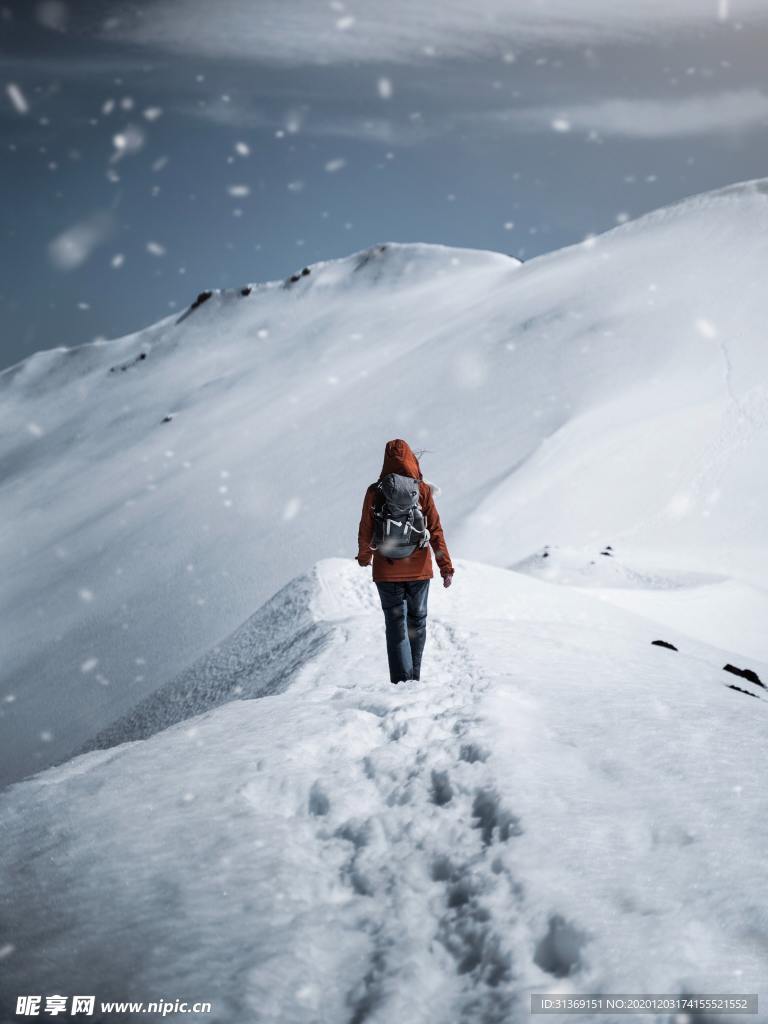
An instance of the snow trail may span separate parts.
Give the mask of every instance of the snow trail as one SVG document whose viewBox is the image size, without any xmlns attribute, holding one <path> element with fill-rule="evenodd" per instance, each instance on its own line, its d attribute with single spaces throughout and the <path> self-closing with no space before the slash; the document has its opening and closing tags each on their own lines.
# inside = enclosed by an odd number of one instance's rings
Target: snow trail
<svg viewBox="0 0 768 1024">
<path fill-rule="evenodd" d="M 333 812 L 337 791 L 319 778 L 314 791 L 318 842 L 335 845 L 340 837 L 350 845 L 341 873 L 354 895 L 368 897 L 358 922 L 370 939 L 367 968 L 348 996 L 352 1009 L 351 1024 L 407 1019 L 415 1024 L 440 1019 L 495 1024 L 508 1021 L 518 999 L 513 987 L 519 886 L 495 855 L 498 845 L 513 841 L 522 826 L 500 800 L 492 771 L 492 759 L 473 732 L 480 698 L 488 684 L 461 630 L 444 618 L 430 616 L 423 680 L 383 690 L 382 673 L 371 672 L 371 651 L 384 658 L 383 621 L 343 624 L 335 641 L 300 683 L 308 692 L 334 659 L 334 647 L 352 646 L 359 653 L 348 656 L 348 681 L 324 696 L 377 717 L 382 742 L 363 756 L 363 767 L 378 796 L 377 806 L 364 816 L 336 817 Z M 414 990 L 421 991 L 421 1004 L 413 1006 Z M 506 907 L 501 921 L 495 908 Z"/>
</svg>

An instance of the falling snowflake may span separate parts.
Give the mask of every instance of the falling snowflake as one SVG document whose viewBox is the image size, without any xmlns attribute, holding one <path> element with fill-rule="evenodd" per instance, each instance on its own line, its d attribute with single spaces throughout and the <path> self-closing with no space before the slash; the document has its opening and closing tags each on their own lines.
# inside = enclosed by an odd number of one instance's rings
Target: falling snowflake
<svg viewBox="0 0 768 1024">
<path fill-rule="evenodd" d="M 66 30 L 69 18 L 69 11 L 66 4 L 60 0 L 44 0 L 46 1 L 38 4 L 35 13 L 38 23 L 53 31 L 65 32 Z"/>
<path fill-rule="evenodd" d="M 297 134 L 301 129 L 303 121 L 303 117 L 300 111 L 294 111 L 287 113 L 285 120 L 285 130 L 290 134 Z"/>
<path fill-rule="evenodd" d="M 698 318 L 695 322 L 695 328 L 703 337 L 710 338 L 715 338 L 718 333 L 716 326 L 709 320 L 704 318 Z"/>
<path fill-rule="evenodd" d="M 71 270 L 78 267 L 86 261 L 94 249 L 106 239 L 112 229 L 113 217 L 108 213 L 99 213 L 72 226 L 57 236 L 49 243 L 48 250 L 49 257 L 53 265 L 59 270 Z"/>
<path fill-rule="evenodd" d="M 677 520 L 684 518 L 691 510 L 693 504 L 691 498 L 687 495 L 682 493 L 674 496 L 668 504 L 665 510 L 666 514 L 670 519 Z"/>
<path fill-rule="evenodd" d="M 113 144 L 115 151 L 112 157 L 113 162 L 127 156 L 138 152 L 143 148 L 145 141 L 145 135 L 142 129 L 135 125 L 128 125 L 122 132 L 116 133 L 113 137 Z"/>
<path fill-rule="evenodd" d="M 298 513 L 301 506 L 301 500 L 296 497 L 292 497 L 286 504 L 282 517 L 284 521 L 289 521 L 295 518 Z"/>
<path fill-rule="evenodd" d="M 29 105 L 20 87 L 15 83 L 8 83 L 6 87 L 6 92 L 13 106 L 19 114 L 26 114 L 29 110 Z"/>
</svg>

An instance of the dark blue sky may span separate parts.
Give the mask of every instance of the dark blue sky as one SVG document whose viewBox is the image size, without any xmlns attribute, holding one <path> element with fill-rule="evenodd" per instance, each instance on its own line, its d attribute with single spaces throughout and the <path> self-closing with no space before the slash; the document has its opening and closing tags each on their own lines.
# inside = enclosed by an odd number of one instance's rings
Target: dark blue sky
<svg viewBox="0 0 768 1024">
<path fill-rule="evenodd" d="M 3 189 L 0 296 L 4 313 L 0 362 L 4 367 L 39 349 L 119 336 L 185 307 L 202 288 L 281 278 L 315 260 L 337 257 L 385 240 L 424 241 L 499 250 L 527 258 L 574 242 L 678 198 L 739 180 L 768 176 L 768 91 L 764 61 L 768 24 L 763 0 L 641 0 L 630 7 L 603 0 L 480 0 L 439 4 L 430 0 L 329 0 L 159 0 L 149 3 L 31 1 L 0 5 L 0 145 Z"/>
</svg>

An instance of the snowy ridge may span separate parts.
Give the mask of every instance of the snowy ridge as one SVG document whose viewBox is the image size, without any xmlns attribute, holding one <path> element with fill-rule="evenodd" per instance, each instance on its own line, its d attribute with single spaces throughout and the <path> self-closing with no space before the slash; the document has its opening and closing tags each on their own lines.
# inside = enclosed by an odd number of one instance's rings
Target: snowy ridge
<svg viewBox="0 0 768 1024">
<path fill-rule="evenodd" d="M 83 751 L 111 747 L 130 740 L 142 739 L 230 700 L 255 698 L 281 692 L 308 659 L 312 658 L 328 641 L 330 630 L 313 611 L 310 600 L 315 593 L 310 576 L 305 575 L 289 583 L 228 638 L 216 646 L 175 679 L 163 686 L 122 718 L 97 734 L 83 747 Z"/>
<path fill-rule="evenodd" d="M 15 891 L 6 924 L 15 948 L 3 963 L 9 989 L 94 990 L 103 998 L 146 998 L 151 991 L 213 1001 L 215 1024 L 328 1022 L 497 1024 L 527 1017 L 531 991 L 757 991 L 763 978 L 768 887 L 762 865 L 765 836 L 762 786 L 752 764 L 762 746 L 767 709 L 759 687 L 737 679 L 754 697 L 729 689 L 723 651 L 667 630 L 679 652 L 651 646 L 655 625 L 583 593 L 490 566 L 459 561 L 463 588 L 431 593 L 431 625 L 421 685 L 393 688 L 372 653 L 384 647 L 379 611 L 371 599 L 368 575 L 346 559 L 329 559 L 282 592 L 281 603 L 302 597 L 311 613 L 335 624 L 327 643 L 309 652 L 288 689 L 254 700 L 234 700 L 140 742 L 86 754 L 8 789 L 0 800 L 0 889 Z M 173 956 L 145 956 L 147 948 L 173 949 Z M 593 1020 L 619 1024 L 623 1018 L 602 1015 Z M 171 909 L 157 915 L 158 893 Z M 55 843 L 56 857 L 35 855 Z"/>
<path fill-rule="evenodd" d="M 378 608 L 370 580 L 361 574 L 328 576 L 333 560 L 316 564 L 310 572 L 291 581 L 230 636 L 169 683 L 140 703 L 128 714 L 88 741 L 82 752 L 114 746 L 127 741 L 142 739 L 230 700 L 262 697 L 281 692 L 297 677 L 303 667 L 331 642 L 336 621 Z"/>
<path fill-rule="evenodd" d="M 165 342 L 178 333 L 171 330 L 193 315 L 196 321 L 213 318 L 245 299 L 258 297 L 279 289 L 299 298 L 329 288 L 342 291 L 350 287 L 415 286 L 457 275 L 466 270 L 509 269 L 522 264 L 516 257 L 489 250 L 461 249 L 435 243 L 384 242 L 342 258 L 318 261 L 282 280 L 249 283 L 237 288 L 216 288 L 204 293 L 211 296 L 181 314 L 170 315 L 151 327 L 119 339 L 94 341 L 71 347 L 63 346 L 39 352 L 0 372 L 0 389 L 13 384 L 19 388 L 47 377 L 47 384 L 52 387 L 61 382 L 55 377 L 65 364 L 77 361 L 75 371 L 79 376 L 94 368 L 102 368 L 107 357 L 120 367 L 120 356 L 147 351 L 153 344 Z"/>
<path fill-rule="evenodd" d="M 317 261 L 281 282 L 271 282 L 265 286 L 256 285 L 251 287 L 279 287 L 290 290 L 297 297 L 330 288 L 343 291 L 349 288 L 390 286 L 418 287 L 426 282 L 447 281 L 466 271 L 491 271 L 495 269 L 507 271 L 521 265 L 520 259 L 491 250 L 463 249 L 435 243 L 406 243 L 389 241 L 378 244 L 341 258 Z"/>
<path fill-rule="evenodd" d="M 768 303 L 761 275 L 768 256 L 768 193 L 759 181 L 692 200 L 522 266 L 502 254 L 396 242 L 314 266 L 296 279 L 214 296 L 177 325 L 173 317 L 125 339 L 36 356 L 3 375 L 0 421 L 3 586 L 0 609 L 12 642 L 0 669 L 0 782 L 14 779 L 67 756 L 204 657 L 284 585 L 324 556 L 353 558 L 362 494 L 379 470 L 384 441 L 400 435 L 425 451 L 421 466 L 444 489 L 438 504 L 452 555 L 490 564 L 514 566 L 549 544 L 583 552 L 585 560 L 607 538 L 639 575 L 716 576 L 733 581 L 757 621 L 768 574 L 761 481 L 768 452 L 768 352 L 763 339 Z M 734 648 L 738 633 L 726 631 L 715 588 L 697 588 L 703 600 L 694 634 Z M 745 654 L 768 656 L 752 632 Z"/>
</svg>

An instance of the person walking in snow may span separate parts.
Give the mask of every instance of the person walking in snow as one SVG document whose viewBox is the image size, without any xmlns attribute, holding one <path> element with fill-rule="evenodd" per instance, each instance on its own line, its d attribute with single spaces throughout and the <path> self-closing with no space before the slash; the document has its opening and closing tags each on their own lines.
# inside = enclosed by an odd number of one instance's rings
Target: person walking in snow
<svg viewBox="0 0 768 1024">
<path fill-rule="evenodd" d="M 429 586 L 433 573 L 430 545 L 434 551 L 444 586 L 450 587 L 454 572 L 433 495 L 440 493 L 439 488 L 423 478 L 417 457 L 405 440 L 397 439 L 387 442 L 382 469 L 378 480 L 366 489 L 358 535 L 358 564 L 364 568 L 373 563 L 372 577 L 377 586 L 385 620 L 386 643 L 391 683 L 395 684 L 410 679 L 419 680 L 422 657 L 426 636 L 427 602 Z"/>
</svg>

